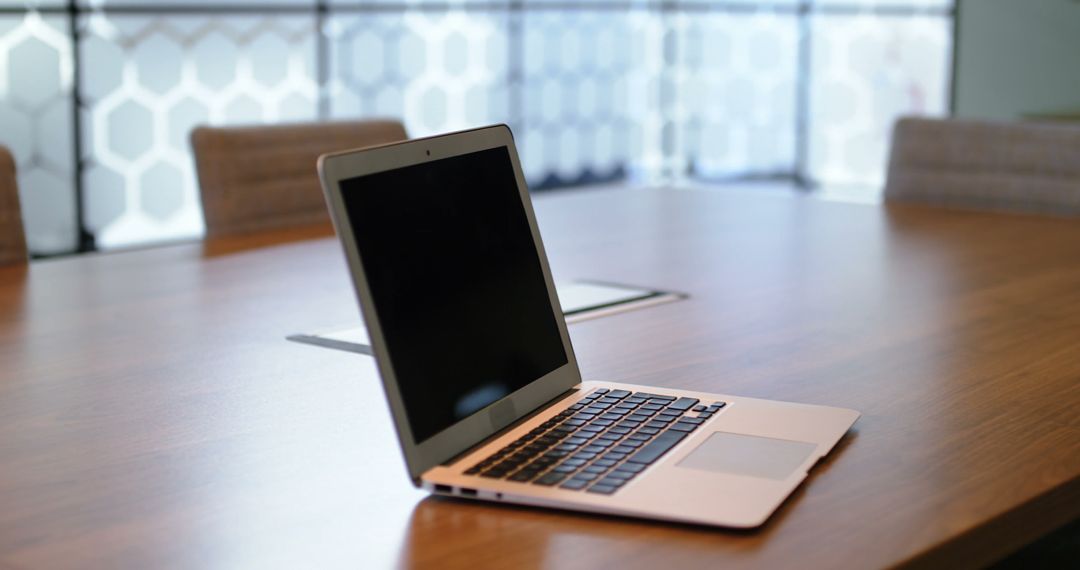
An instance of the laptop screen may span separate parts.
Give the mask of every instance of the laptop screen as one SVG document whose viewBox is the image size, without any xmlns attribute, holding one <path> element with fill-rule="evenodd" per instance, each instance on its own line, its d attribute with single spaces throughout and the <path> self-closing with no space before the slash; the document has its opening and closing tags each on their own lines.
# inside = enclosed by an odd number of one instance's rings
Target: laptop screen
<svg viewBox="0 0 1080 570">
<path fill-rule="evenodd" d="M 501 147 L 341 181 L 341 190 L 397 382 L 411 429 L 417 444 L 568 362 L 549 297 L 536 247 L 519 193 L 508 149 Z"/>
</svg>

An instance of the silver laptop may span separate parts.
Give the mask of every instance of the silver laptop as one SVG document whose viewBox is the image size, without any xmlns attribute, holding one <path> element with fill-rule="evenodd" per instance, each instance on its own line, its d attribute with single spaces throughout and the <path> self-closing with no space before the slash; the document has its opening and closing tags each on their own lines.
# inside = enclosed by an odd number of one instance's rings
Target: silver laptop
<svg viewBox="0 0 1080 570">
<path fill-rule="evenodd" d="M 510 130 L 505 125 L 491 127 L 323 156 L 318 165 L 328 205 L 345 252 L 412 483 L 434 493 L 472 499 L 729 527 L 761 526 L 860 416 L 852 410 L 619 383 L 610 378 L 582 381 Z"/>
</svg>

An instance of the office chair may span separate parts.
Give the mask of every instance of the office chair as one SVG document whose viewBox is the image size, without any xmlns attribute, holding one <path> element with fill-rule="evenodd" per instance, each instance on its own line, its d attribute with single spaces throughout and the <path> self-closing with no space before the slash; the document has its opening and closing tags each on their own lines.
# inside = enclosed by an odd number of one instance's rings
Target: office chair
<svg viewBox="0 0 1080 570">
<path fill-rule="evenodd" d="M 947 119 L 901 118 L 894 127 L 885 193 L 887 201 L 914 202 L 951 207 L 1073 215 L 1080 215 L 1080 126 L 1030 122 L 999 122 Z"/>
<path fill-rule="evenodd" d="M 201 198 L 208 236 L 225 235 L 317 223 L 329 219 L 316 170 L 316 158 L 324 153 L 405 140 L 407 136 L 402 122 L 390 120 L 366 120 L 360 121 L 217 128 L 204 126 L 194 129 L 190 138 L 197 167 Z"/>
<path fill-rule="evenodd" d="M 28 255 L 20 207 L 19 195 L 16 180 L 16 165 L 13 157 L 6 147 L 0 146 L 0 265 L 23 264 L 27 263 Z"/>
</svg>

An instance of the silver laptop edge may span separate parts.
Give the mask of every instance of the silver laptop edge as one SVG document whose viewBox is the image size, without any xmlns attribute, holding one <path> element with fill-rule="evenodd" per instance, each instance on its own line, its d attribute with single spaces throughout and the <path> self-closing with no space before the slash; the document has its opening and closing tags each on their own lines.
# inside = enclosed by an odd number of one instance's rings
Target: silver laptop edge
<svg viewBox="0 0 1080 570">
<path fill-rule="evenodd" d="M 732 527 L 760 526 L 806 476 L 812 466 L 838 442 L 860 415 L 852 410 L 659 388 L 582 381 L 566 327 L 512 135 L 504 124 L 439 136 L 326 155 L 319 158 L 318 169 L 331 217 L 343 247 L 412 483 L 433 492 L 469 498 Z M 418 444 L 414 439 L 367 278 L 339 183 L 344 180 L 500 147 L 507 147 L 518 191 L 537 251 L 549 299 L 568 362 Z M 465 474 L 477 463 L 567 409 L 589 393 L 601 387 L 726 403 L 722 409 L 617 492 L 604 495 Z"/>
</svg>

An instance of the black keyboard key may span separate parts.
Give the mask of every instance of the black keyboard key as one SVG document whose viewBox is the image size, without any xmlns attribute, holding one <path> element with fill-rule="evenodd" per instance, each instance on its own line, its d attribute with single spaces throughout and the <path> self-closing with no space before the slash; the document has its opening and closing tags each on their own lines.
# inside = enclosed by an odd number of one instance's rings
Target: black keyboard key
<svg viewBox="0 0 1080 570">
<path fill-rule="evenodd" d="M 656 403 L 651 403 L 640 406 L 639 413 L 643 413 L 645 411 L 654 411 L 652 412 L 658 411 L 664 409 L 663 405 Z"/>
<path fill-rule="evenodd" d="M 605 394 L 609 392 L 609 389 L 603 388 L 598 388 L 591 393 L 594 394 Z"/>
<path fill-rule="evenodd" d="M 688 423 L 692 424 L 697 425 L 703 424 L 705 420 L 691 417 L 684 417 L 679 420 L 683 423 Z"/>
<path fill-rule="evenodd" d="M 587 481 L 591 481 L 597 479 L 599 475 L 592 473 L 578 473 L 574 475 L 573 474 L 572 479 L 576 480 Z"/>
<path fill-rule="evenodd" d="M 635 433 L 628 436 L 627 440 L 644 441 L 651 439 L 651 437 L 649 434 L 639 433 Z"/>
<path fill-rule="evenodd" d="M 662 428 L 651 427 L 645 426 L 647 427 L 643 427 L 638 430 L 637 433 L 642 434 L 648 435 L 652 436 L 660 432 Z"/>
<path fill-rule="evenodd" d="M 616 389 L 618 390 L 613 390 L 608 393 L 608 397 L 619 398 L 619 399 L 624 398 L 631 395 L 631 392 L 624 390 L 620 390 Z"/>
<path fill-rule="evenodd" d="M 644 464 L 650 464 L 654 462 L 678 443 L 687 435 L 682 432 L 668 430 L 660 434 L 651 442 L 639 450 L 632 456 L 628 460 L 628 462 Z"/>
<path fill-rule="evenodd" d="M 562 473 L 550 472 L 532 482 L 535 484 L 546 486 L 552 486 L 559 483 L 564 480 L 567 476 L 566 474 Z"/>
<path fill-rule="evenodd" d="M 650 400 L 668 401 L 672 401 L 676 399 L 676 398 L 672 396 L 660 395 L 648 393 L 641 392 L 636 394 L 637 397 L 646 398 Z"/>
<path fill-rule="evenodd" d="M 658 422 L 669 423 L 680 417 L 667 414 L 659 414 L 653 418 L 650 422 Z"/>
<path fill-rule="evenodd" d="M 517 482 L 526 482 L 531 480 L 536 477 L 539 473 L 539 471 L 533 470 L 521 470 L 510 477 L 509 480 Z"/>
<path fill-rule="evenodd" d="M 700 412 L 697 417 L 699 418 L 706 419 L 712 417 L 713 413 L 711 412 Z"/>
<path fill-rule="evenodd" d="M 598 459 L 594 461 L 593 465 L 604 467 L 610 467 L 614 466 L 617 462 L 613 460 L 607 459 Z"/>
<path fill-rule="evenodd" d="M 645 444 L 641 441 L 628 439 L 620 443 L 621 446 L 626 446 L 634 448 L 640 447 Z"/>
<path fill-rule="evenodd" d="M 607 433 L 611 433 L 624 435 L 629 433 L 632 431 L 630 428 L 617 426 L 609 429 Z"/>
<path fill-rule="evenodd" d="M 571 411 L 576 411 L 580 410 L 585 407 L 585 404 L 579 403 L 572 405 L 567 409 Z"/>
<path fill-rule="evenodd" d="M 569 444 L 580 445 L 584 444 L 588 441 L 586 438 L 576 437 L 568 437 L 563 443 Z"/>
<path fill-rule="evenodd" d="M 641 421 L 623 420 L 617 424 L 617 427 L 623 427 L 632 429 L 641 426 Z"/>
<path fill-rule="evenodd" d="M 585 473 L 597 474 L 601 474 L 608 470 L 608 468 L 601 466 L 593 465 L 589 465 L 591 466 L 585 467 L 582 471 Z"/>
<path fill-rule="evenodd" d="M 564 461 L 561 465 L 578 467 L 583 465 L 588 461 L 585 459 L 572 458 Z"/>
<path fill-rule="evenodd" d="M 618 466 L 615 470 L 617 472 L 622 472 L 637 473 L 642 471 L 646 468 L 645 464 L 636 463 L 632 463 L 628 462 Z"/>
<path fill-rule="evenodd" d="M 706 410 L 707 406 L 703 405 L 700 404 L 693 407 L 693 411 L 697 412 L 701 412 Z"/>
<path fill-rule="evenodd" d="M 698 399 L 694 398 L 683 397 L 668 405 L 668 409 L 681 410 L 688 410 L 698 403 L 700 401 Z"/>
<path fill-rule="evenodd" d="M 612 484 L 616 482 L 620 485 L 628 481 L 634 477 L 636 473 L 621 471 L 613 471 L 600 480 L 599 484 L 606 481 Z"/>
<path fill-rule="evenodd" d="M 604 404 L 613 405 L 619 403 L 619 399 L 610 397 L 604 397 L 597 401 L 600 403 Z"/>
<path fill-rule="evenodd" d="M 619 461 L 627 457 L 627 453 L 624 453 L 611 451 L 604 455 L 604 459 L 609 459 Z"/>
<path fill-rule="evenodd" d="M 579 445 L 571 444 L 559 444 L 554 450 L 561 451 L 573 451 L 578 449 Z"/>
<path fill-rule="evenodd" d="M 505 476 L 509 471 L 498 469 L 500 470 L 488 470 L 481 474 L 482 477 L 495 478 L 501 478 Z"/>
<path fill-rule="evenodd" d="M 571 457 L 578 459 L 584 460 L 586 461 L 594 459 L 598 454 L 593 452 L 580 452 Z"/>
<path fill-rule="evenodd" d="M 562 425 L 566 426 L 570 426 L 577 427 L 585 425 L 587 423 L 586 420 L 578 419 L 572 419 L 565 421 Z"/>
<path fill-rule="evenodd" d="M 600 448 L 599 451 L 601 451 L 615 444 L 615 442 L 610 440 L 603 440 L 598 438 L 598 439 L 591 443 L 589 447 L 596 447 Z M 588 450 L 588 448 L 585 449 Z"/>
<path fill-rule="evenodd" d="M 643 422 L 648 420 L 650 416 L 636 413 L 627 416 L 626 420 L 636 422 Z"/>
<path fill-rule="evenodd" d="M 640 405 L 646 402 L 646 398 L 637 397 L 639 396 L 635 395 L 626 399 L 625 402 L 630 403 L 636 404 Z"/>
<path fill-rule="evenodd" d="M 653 429 L 658 431 L 666 428 L 667 422 L 653 420 L 645 424 L 645 427 L 641 428 L 642 433 L 647 429 Z"/>
<path fill-rule="evenodd" d="M 552 471 L 554 473 L 567 474 L 575 472 L 581 467 L 578 466 L 560 465 L 553 468 Z"/>
<path fill-rule="evenodd" d="M 586 408 L 585 411 L 591 413 L 600 413 L 612 407 L 609 403 L 597 403 L 593 403 Z"/>
<path fill-rule="evenodd" d="M 598 414 L 583 412 L 575 415 L 572 419 L 587 420 L 585 421 L 591 420 L 596 418 Z"/>
<path fill-rule="evenodd" d="M 614 441 L 622 438 L 621 434 L 606 432 L 601 434 L 597 437 L 597 441 L 604 440 Z"/>
<path fill-rule="evenodd" d="M 579 490 L 585 487 L 589 484 L 589 481 L 573 479 L 571 479 L 561 484 L 560 488 L 571 490 Z"/>
<path fill-rule="evenodd" d="M 668 429 L 684 432 L 691 432 L 699 426 L 693 424 L 689 424 L 682 422 L 678 422 L 674 424 Z"/>
<path fill-rule="evenodd" d="M 602 432 L 604 430 L 603 426 L 599 426 L 594 424 L 590 424 L 582 427 L 580 429 L 581 432 L 596 433 Z"/>
<path fill-rule="evenodd" d="M 582 450 L 583 452 L 590 453 L 598 454 L 603 452 L 609 445 L 599 445 L 603 443 L 609 444 L 609 442 L 599 442 L 599 440 L 596 444 L 590 445 Z"/>
<path fill-rule="evenodd" d="M 624 477 L 614 477 L 609 475 L 597 481 L 596 485 L 609 485 L 619 487 L 625 484 L 630 478 Z"/>
<path fill-rule="evenodd" d="M 603 485 L 597 484 L 590 487 L 586 492 L 593 493 L 609 495 L 615 492 L 619 488 L 612 485 Z"/>
<path fill-rule="evenodd" d="M 620 445 L 613 448 L 612 451 L 616 453 L 633 453 L 635 450 L 635 448 L 630 446 L 624 445 Z"/>
<path fill-rule="evenodd" d="M 613 420 L 603 419 L 598 419 L 591 421 L 592 425 L 602 426 L 606 427 L 611 425 L 615 422 Z"/>
</svg>

